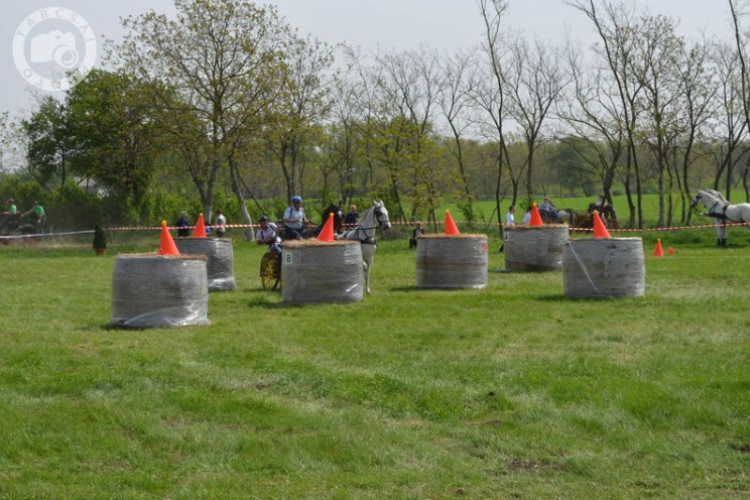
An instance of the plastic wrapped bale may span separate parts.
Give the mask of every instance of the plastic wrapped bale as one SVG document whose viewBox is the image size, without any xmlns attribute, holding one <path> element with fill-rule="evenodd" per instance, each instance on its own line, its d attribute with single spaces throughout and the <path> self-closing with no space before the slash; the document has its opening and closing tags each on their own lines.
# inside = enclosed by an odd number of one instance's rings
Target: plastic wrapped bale
<svg viewBox="0 0 750 500">
<path fill-rule="evenodd" d="M 482 234 L 474 235 L 467 234 L 453 235 L 434 234 L 420 236 L 417 247 L 416 268 L 416 286 L 424 288 L 485 288 L 487 284 L 488 255 L 487 236 Z"/>
<path fill-rule="evenodd" d="M 208 314 L 207 256 L 201 255 L 162 256 L 154 254 L 136 254 L 132 255 L 121 255 L 116 258 L 113 276 L 112 311 L 111 324 L 124 327 L 139 328 L 156 328 L 201 325 L 209 325 Z"/>
<path fill-rule="evenodd" d="M 565 295 L 572 298 L 631 297 L 640 297 L 645 295 L 645 270 L 643 246 L 641 238 L 622 238 L 600 239 L 587 238 L 570 240 L 563 250 L 563 282 Z"/>
<path fill-rule="evenodd" d="M 363 298 L 363 260 L 360 242 L 346 240 L 327 242 L 316 240 L 286 241 L 283 246 L 282 265 L 282 301 L 295 304 L 360 302 Z"/>
<path fill-rule="evenodd" d="M 233 249 L 231 239 L 215 238 L 176 238 L 175 243 L 181 254 L 206 255 L 207 259 L 208 286 L 209 292 L 234 290 L 236 286 L 234 275 L 233 258 Z"/>
<path fill-rule="evenodd" d="M 537 227 L 525 226 L 512 226 L 504 228 L 505 270 L 511 272 L 535 272 L 558 271 L 562 270 L 562 261 L 563 249 L 569 238 L 568 226 L 561 224 L 552 224 Z"/>
</svg>

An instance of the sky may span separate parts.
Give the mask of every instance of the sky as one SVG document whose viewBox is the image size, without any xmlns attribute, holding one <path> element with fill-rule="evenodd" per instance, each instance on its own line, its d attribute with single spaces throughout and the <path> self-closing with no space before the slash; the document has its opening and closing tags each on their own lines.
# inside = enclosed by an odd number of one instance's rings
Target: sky
<svg viewBox="0 0 750 500">
<path fill-rule="evenodd" d="M 477 45 L 482 35 L 482 23 L 474 0 L 274 0 L 280 13 L 303 34 L 309 34 L 330 44 L 345 42 L 368 51 L 383 49 L 412 49 L 422 44 L 439 49 L 450 50 Z M 0 111 L 10 111 L 15 115 L 27 114 L 34 105 L 34 89 L 21 75 L 14 64 L 13 45 L 19 35 L 18 26 L 28 22 L 29 16 L 40 8 L 63 7 L 80 15 L 99 40 L 99 59 L 101 55 L 101 36 L 116 40 L 122 36 L 119 18 L 138 14 L 153 9 L 161 13 L 174 14 L 173 0 L 28 0 L 12 3 L 6 0 L 0 20 Z M 592 26 L 584 16 L 559 0 L 510 0 L 509 22 L 527 34 L 534 34 L 561 43 L 567 31 L 585 47 L 594 41 Z M 641 0 L 636 3 L 655 14 L 664 14 L 679 19 L 679 33 L 690 39 L 699 39 L 703 33 L 728 39 L 730 33 L 727 2 L 719 0 Z M 33 29 L 43 26 L 45 31 L 52 30 L 39 22 Z M 37 32 L 27 32 L 30 41 Z"/>
</svg>

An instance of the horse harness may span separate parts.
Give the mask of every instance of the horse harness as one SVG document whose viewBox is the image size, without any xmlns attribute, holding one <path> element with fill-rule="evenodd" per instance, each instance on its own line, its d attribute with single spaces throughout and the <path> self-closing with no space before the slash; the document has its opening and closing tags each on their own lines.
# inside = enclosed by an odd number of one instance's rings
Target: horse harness
<svg viewBox="0 0 750 500">
<path fill-rule="evenodd" d="M 364 234 L 364 238 L 357 237 L 356 239 L 362 244 L 373 245 L 378 246 L 374 236 L 370 237 L 367 236 L 367 231 L 372 230 L 376 230 L 381 226 L 380 225 L 369 228 L 365 228 L 361 226 L 363 225 L 358 225 L 355 229 L 356 233 L 354 234 L 359 237 L 360 231 Z M 382 213 L 379 208 L 375 208 L 375 217 L 379 224 L 380 222 L 380 216 Z"/>
<path fill-rule="evenodd" d="M 712 207 L 708 211 L 705 215 L 713 218 L 720 219 L 725 222 L 729 220 L 726 214 L 726 212 L 730 204 L 728 203 L 723 206 L 722 213 L 714 212 L 715 208 L 719 205 L 720 201 L 716 201 Z"/>
</svg>

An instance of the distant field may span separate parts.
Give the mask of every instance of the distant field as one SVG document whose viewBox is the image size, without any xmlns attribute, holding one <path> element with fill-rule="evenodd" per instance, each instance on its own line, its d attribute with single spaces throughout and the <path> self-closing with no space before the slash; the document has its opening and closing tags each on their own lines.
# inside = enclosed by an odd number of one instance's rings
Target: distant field
<svg viewBox="0 0 750 500">
<path fill-rule="evenodd" d="M 112 271 L 116 252 L 153 251 L 157 242 L 113 244 L 105 257 L 95 258 L 89 248 L 0 247 L 0 485 L 1 499 L 391 499 L 730 499 L 750 497 L 750 319 L 747 313 L 750 277 L 743 232 L 731 232 L 731 249 L 714 250 L 710 230 L 678 246 L 676 258 L 647 258 L 647 298 L 573 302 L 562 295 L 561 274 L 504 274 L 498 240 L 491 241 L 489 288 L 481 291 L 428 291 L 415 289 L 414 254 L 403 241 L 381 242 L 375 260 L 372 295 L 359 304 L 294 307 L 282 304 L 280 294 L 259 290 L 258 270 L 262 248 L 235 241 L 237 291 L 210 295 L 210 327 L 138 331 L 109 330 Z"/>
</svg>

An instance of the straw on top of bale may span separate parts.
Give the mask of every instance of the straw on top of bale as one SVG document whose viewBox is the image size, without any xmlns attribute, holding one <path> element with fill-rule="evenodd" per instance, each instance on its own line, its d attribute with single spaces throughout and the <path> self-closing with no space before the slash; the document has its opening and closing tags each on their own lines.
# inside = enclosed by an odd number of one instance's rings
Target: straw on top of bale
<svg viewBox="0 0 750 500">
<path fill-rule="evenodd" d="M 459 234 L 455 235 L 437 234 L 423 234 L 419 236 L 419 239 L 487 239 L 487 235 L 483 234 Z"/>
<path fill-rule="evenodd" d="M 318 239 L 308 239 L 304 240 L 295 240 L 285 241 L 283 244 L 284 249 L 292 249 L 310 247 L 327 247 L 336 246 L 359 245 L 361 242 L 354 240 L 335 240 L 330 242 L 317 240 Z"/>
</svg>

